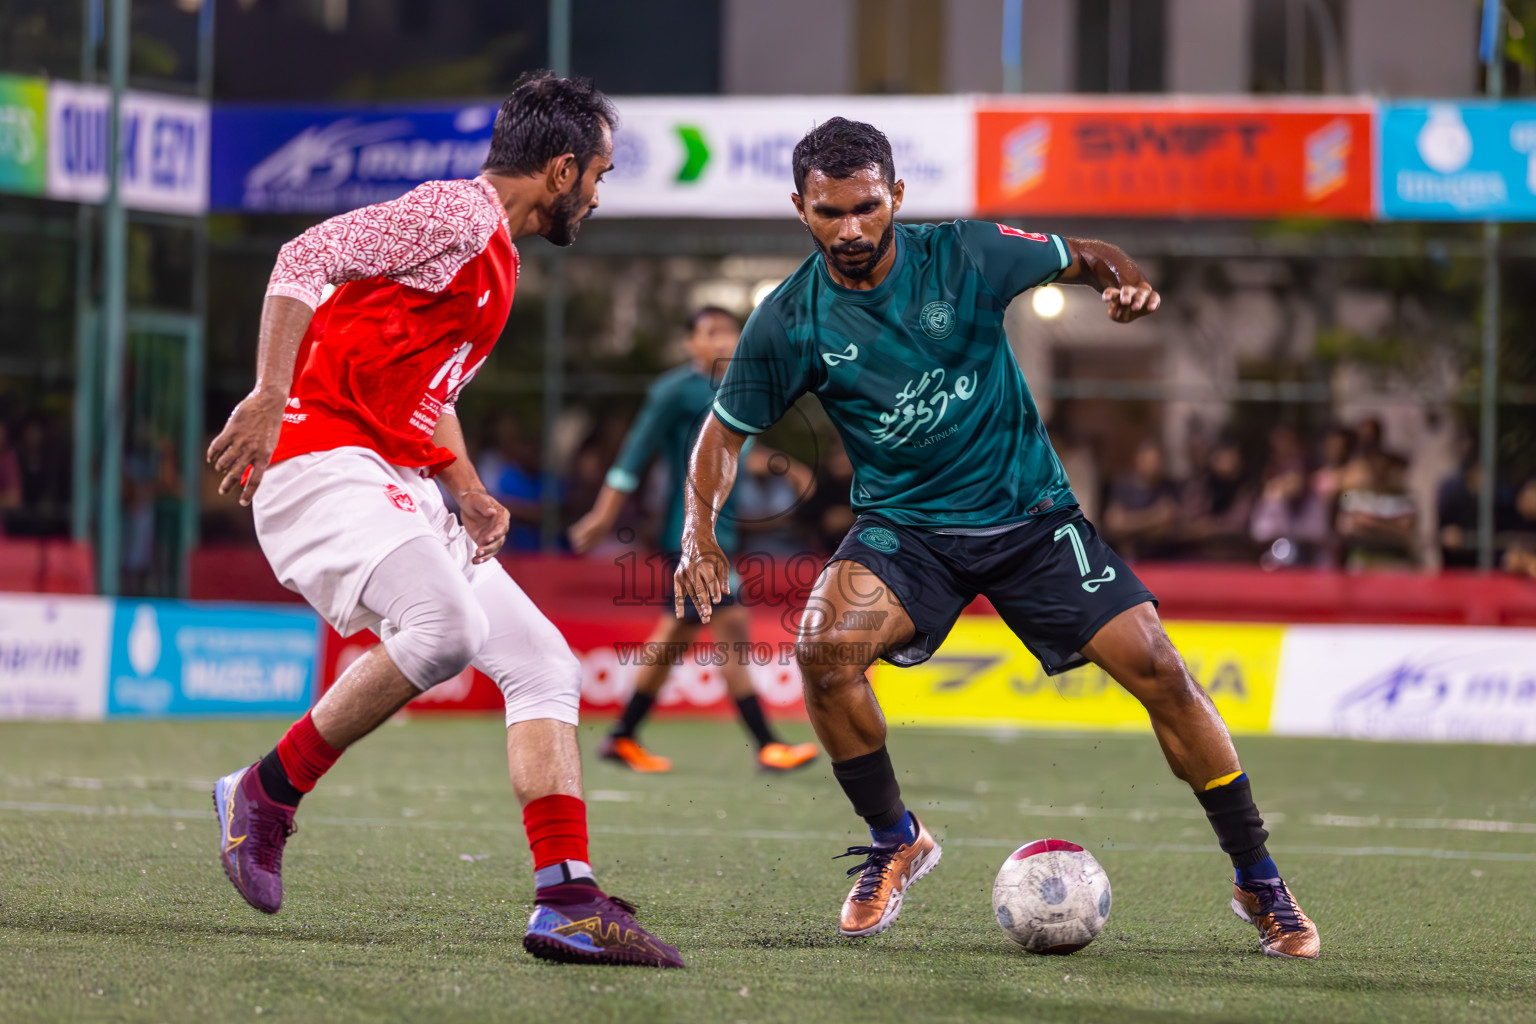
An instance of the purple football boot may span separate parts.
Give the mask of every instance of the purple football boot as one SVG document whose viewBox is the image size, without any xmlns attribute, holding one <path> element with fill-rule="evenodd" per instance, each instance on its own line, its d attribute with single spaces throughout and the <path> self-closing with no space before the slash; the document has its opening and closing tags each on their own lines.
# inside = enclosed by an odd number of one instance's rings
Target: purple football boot
<svg viewBox="0 0 1536 1024">
<path fill-rule="evenodd" d="M 533 956 L 547 960 L 566 963 L 647 966 L 680 969 L 685 963 L 675 948 L 656 939 L 633 919 L 636 907 L 621 899 L 608 896 L 594 886 L 583 884 L 565 884 L 541 889 L 523 941 L 524 949 Z"/>
<path fill-rule="evenodd" d="M 255 909 L 271 914 L 279 912 L 283 895 L 281 875 L 282 853 L 287 840 L 296 831 L 293 821 L 295 808 L 278 803 L 266 795 L 255 766 L 253 765 L 217 780 L 213 793 L 214 803 L 221 829 L 221 861 L 228 877 L 245 900 Z"/>
</svg>

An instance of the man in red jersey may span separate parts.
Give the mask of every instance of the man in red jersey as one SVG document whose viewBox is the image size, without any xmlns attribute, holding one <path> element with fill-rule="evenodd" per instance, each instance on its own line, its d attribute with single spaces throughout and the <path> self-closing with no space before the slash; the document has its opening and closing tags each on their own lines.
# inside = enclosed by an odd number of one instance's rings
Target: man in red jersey
<svg viewBox="0 0 1536 1024">
<path fill-rule="evenodd" d="M 282 901 L 281 858 L 298 803 L 345 750 L 422 692 L 473 665 L 493 679 L 505 694 L 509 769 L 535 862 L 536 904 L 523 944 L 535 957 L 572 962 L 682 967 L 677 951 L 635 923 L 631 905 L 606 896 L 596 885 L 587 852 L 587 829 L 576 735 L 580 669 L 564 640 L 494 559 L 508 531 L 509 513 L 488 494 L 467 455 L 454 401 L 490 353 L 508 318 L 520 265 L 513 238 L 536 233 L 561 246 L 573 243 L 581 221 L 598 207 L 597 185 L 611 165 L 614 108 L 589 82 L 542 73 L 524 77 L 497 114 L 487 161 L 476 179 L 428 182 L 397 200 L 353 211 L 315 226 L 283 247 L 269 285 L 260 328 L 257 383 L 210 446 L 208 459 L 223 476 L 221 492 L 242 488 L 241 503 L 253 506 L 257 536 L 279 580 L 302 595 L 343 636 L 372 627 L 385 639 L 356 661 L 265 758 L 218 781 L 214 792 L 225 872 L 243 897 L 258 910 L 276 914 Z M 451 492 L 461 509 L 457 518 L 445 508 L 433 476 Z"/>
</svg>

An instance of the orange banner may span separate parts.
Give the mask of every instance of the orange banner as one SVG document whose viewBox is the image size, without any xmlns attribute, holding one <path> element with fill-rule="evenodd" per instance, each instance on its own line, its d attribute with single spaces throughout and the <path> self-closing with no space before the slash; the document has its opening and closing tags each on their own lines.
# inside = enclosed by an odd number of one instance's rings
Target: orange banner
<svg viewBox="0 0 1536 1024">
<path fill-rule="evenodd" d="M 1367 219 L 1372 216 L 1372 120 L 1368 103 L 1337 103 L 1287 107 L 1259 102 L 1232 105 L 1118 104 L 987 106 L 977 112 L 977 204 L 981 215 L 1038 215 L 1261 218 L 1300 217 Z"/>
</svg>

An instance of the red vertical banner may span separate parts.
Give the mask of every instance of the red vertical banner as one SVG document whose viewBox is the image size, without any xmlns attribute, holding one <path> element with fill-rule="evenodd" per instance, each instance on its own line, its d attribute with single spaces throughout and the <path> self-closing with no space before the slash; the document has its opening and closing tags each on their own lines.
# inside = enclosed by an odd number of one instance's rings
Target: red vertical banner
<svg viewBox="0 0 1536 1024">
<path fill-rule="evenodd" d="M 1042 215 L 1225 218 L 1305 217 L 1363 219 L 1372 217 L 1373 134 L 1371 104 L 1361 101 L 1271 104 L 1259 101 L 1208 105 L 1170 102 L 1142 104 L 1108 101 L 1101 103 L 1037 104 L 983 104 L 977 111 L 977 202 L 979 214 L 995 216 Z"/>
</svg>

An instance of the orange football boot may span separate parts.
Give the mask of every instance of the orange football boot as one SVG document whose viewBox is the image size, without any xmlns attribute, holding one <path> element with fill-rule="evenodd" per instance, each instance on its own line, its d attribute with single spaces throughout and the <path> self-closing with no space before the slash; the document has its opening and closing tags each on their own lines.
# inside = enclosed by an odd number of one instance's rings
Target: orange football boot
<svg viewBox="0 0 1536 1024">
<path fill-rule="evenodd" d="M 791 745 L 780 742 L 766 744 L 759 752 L 757 758 L 760 770 L 786 772 L 803 766 L 814 760 L 819 755 L 819 748 L 813 743 Z"/>
<path fill-rule="evenodd" d="M 1261 951 L 1268 956 L 1282 958 L 1317 959 L 1320 954 L 1320 936 L 1315 924 L 1301 911 L 1283 881 L 1275 879 L 1268 881 L 1249 881 L 1250 889 L 1234 884 L 1234 894 L 1231 904 L 1234 913 L 1244 921 L 1257 927 L 1260 938 Z"/>
<path fill-rule="evenodd" d="M 864 855 L 867 859 L 849 870 L 847 874 L 860 876 L 843 904 L 839 925 L 842 934 L 851 937 L 869 936 L 887 930 L 898 917 L 906 891 L 910 885 L 925 876 L 940 860 L 942 850 L 928 831 L 913 815 L 918 831 L 913 842 L 896 846 L 877 845 L 850 847 L 843 856 Z"/>
<path fill-rule="evenodd" d="M 601 744 L 598 752 L 601 757 L 620 763 L 639 773 L 663 773 L 670 772 L 673 763 L 668 758 L 652 754 L 631 737 L 616 737 L 611 735 L 606 737 Z"/>
</svg>

